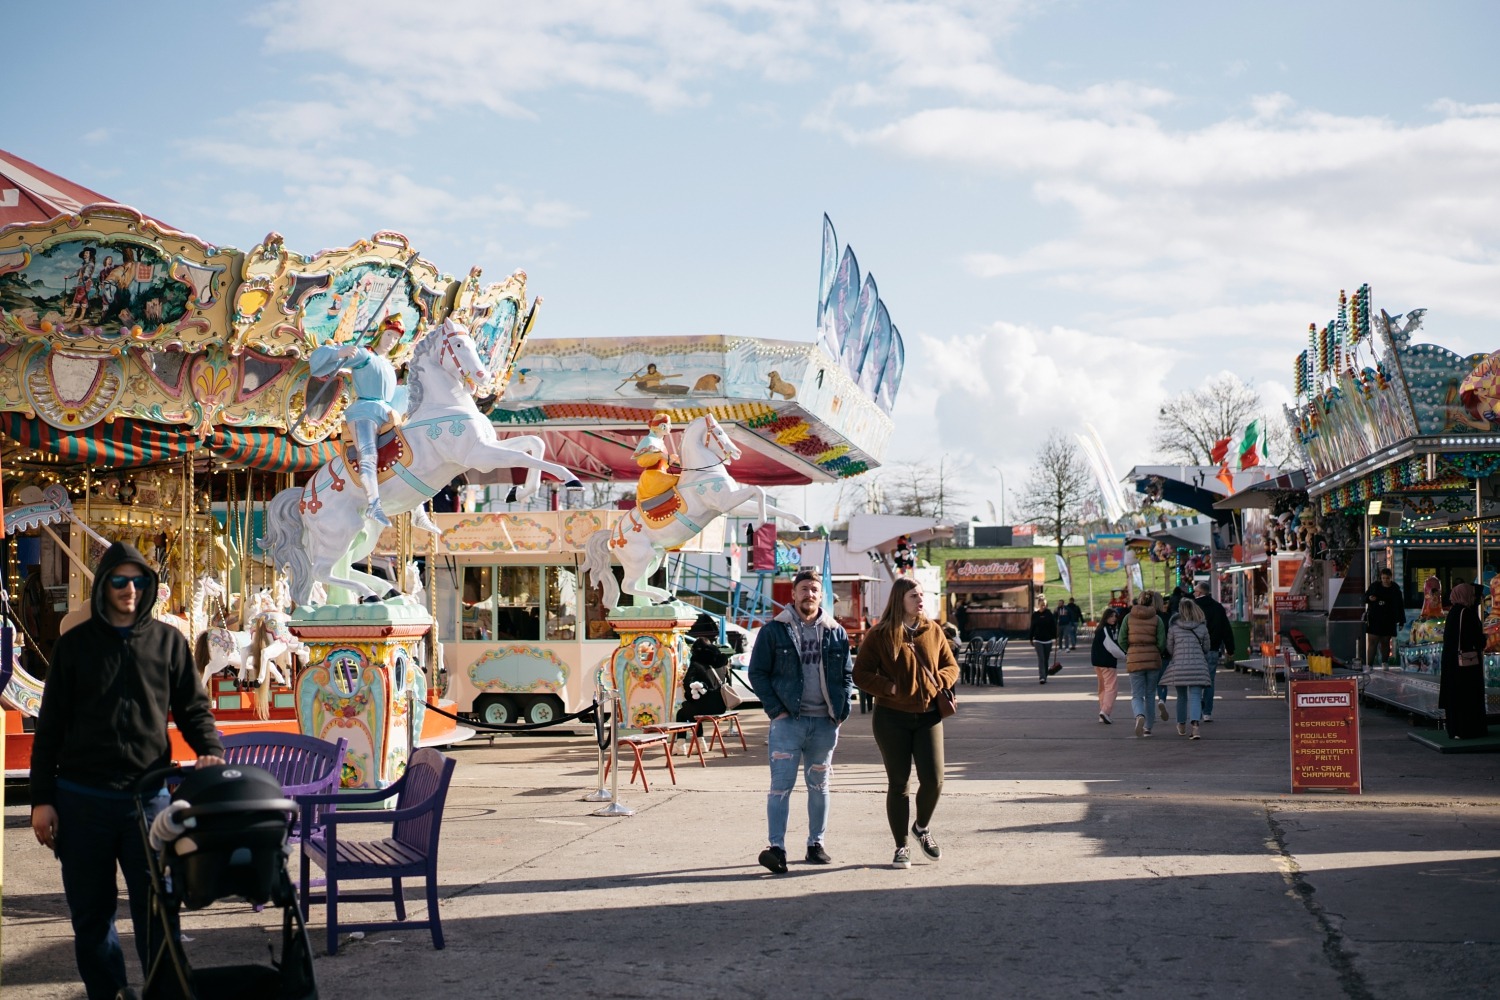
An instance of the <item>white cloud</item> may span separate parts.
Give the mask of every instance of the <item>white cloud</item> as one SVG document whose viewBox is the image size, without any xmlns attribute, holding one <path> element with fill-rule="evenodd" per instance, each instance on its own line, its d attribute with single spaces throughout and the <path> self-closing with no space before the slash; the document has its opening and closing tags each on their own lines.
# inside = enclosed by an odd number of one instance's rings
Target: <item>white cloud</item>
<svg viewBox="0 0 1500 1000">
<path fill-rule="evenodd" d="M 974 233 L 957 262 L 982 291 L 1005 283 L 1067 293 L 1068 314 L 1027 324 L 993 304 L 950 336 L 908 333 L 908 364 L 891 458 L 950 449 L 976 472 L 999 463 L 1013 492 L 1047 430 L 1092 420 L 1121 469 L 1148 457 L 1151 417 L 1160 401 L 1223 366 L 1254 380 L 1268 398 L 1285 396 L 1287 371 L 1310 323 L 1332 317 L 1337 291 L 1368 280 L 1392 311 L 1441 303 L 1430 324 L 1439 331 L 1444 316 L 1491 322 L 1499 317 L 1500 194 L 1492 180 L 1500 154 L 1500 104 L 1434 100 L 1423 122 L 1323 112 L 1301 91 L 1244 94 L 1234 115 L 1186 126 L 1174 116 L 1187 101 L 1148 80 L 1096 79 L 1069 86 L 1020 76 L 999 54 L 1037 7 L 1028 0 L 671 0 L 626 4 L 603 0 L 556 0 L 547 4 L 458 0 L 433 11 L 396 0 L 359 3 L 277 3 L 253 15 L 272 56 L 320 68 L 301 87 L 305 97 L 245 110 L 186 148 L 210 162 L 277 172 L 275 204 L 241 199 L 230 209 L 260 219 L 291 215 L 362 233 L 367 217 L 419 237 L 424 228 L 518 222 L 537 227 L 567 227 L 588 213 L 577 192 L 521 190 L 502 175 L 484 192 L 461 191 L 409 160 L 388 167 L 378 148 L 447 121 L 459 156 L 464 131 L 508 118 L 546 123 L 547 96 L 559 93 L 614 98 L 630 112 L 682 117 L 715 101 L 757 121 L 793 120 L 842 140 L 862 155 L 905 160 L 977 183 L 1019 180 L 1057 224 L 1000 252 Z M 1242 60 L 1223 63 L 1224 80 L 1242 80 L 1251 67 Z M 1139 64 L 1168 79 L 1173 69 L 1144 51 Z"/>
<path fill-rule="evenodd" d="M 256 197 L 240 190 L 224 204 L 225 217 L 245 223 L 263 224 L 266 219 L 293 219 L 298 226 L 346 234 L 348 239 L 368 235 L 369 219 L 380 219 L 380 226 L 405 232 L 418 246 L 437 238 L 442 229 L 460 226 L 481 226 L 520 221 L 543 228 L 556 228 L 574 223 L 586 214 L 580 209 L 558 199 L 528 198 L 499 184 L 487 190 L 457 190 L 417 179 L 374 158 L 333 154 L 289 144 L 278 148 L 227 141 L 188 140 L 183 147 L 194 156 L 230 169 L 273 169 L 280 175 L 279 195 Z"/>
</svg>

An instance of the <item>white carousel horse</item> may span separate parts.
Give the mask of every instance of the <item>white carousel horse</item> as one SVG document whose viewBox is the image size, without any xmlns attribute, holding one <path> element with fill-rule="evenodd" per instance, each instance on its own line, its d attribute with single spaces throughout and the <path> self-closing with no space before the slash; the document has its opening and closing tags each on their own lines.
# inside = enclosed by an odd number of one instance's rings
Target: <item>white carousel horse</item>
<svg viewBox="0 0 1500 1000">
<path fill-rule="evenodd" d="M 414 559 L 406 562 L 403 577 L 403 591 L 414 603 L 419 605 L 424 604 L 425 588 L 420 567 Z"/>
<path fill-rule="evenodd" d="M 158 594 L 158 599 L 153 611 L 153 617 L 175 628 L 191 643 L 194 635 L 189 620 L 169 612 L 170 600 L 170 587 L 161 584 Z"/>
<path fill-rule="evenodd" d="M 727 465 L 741 456 L 740 450 L 711 414 L 695 419 L 684 428 L 681 438 L 682 474 L 675 487 L 681 499 L 680 509 L 661 525 L 654 524 L 641 513 L 639 505 L 619 520 L 613 529 L 598 530 L 585 541 L 587 555 L 584 566 L 592 582 L 604 587 L 604 607 L 611 608 L 617 605 L 621 591 L 610 568 L 611 554 L 624 566 L 624 592 L 656 602 L 672 599 L 672 592 L 648 585 L 647 579 L 658 568 L 668 549 L 676 548 L 701 532 L 714 518 L 756 503 L 762 522 L 770 515 L 798 522 L 801 518 L 768 502 L 761 486 L 740 486 L 729 474 Z"/>
<path fill-rule="evenodd" d="M 207 690 L 212 678 L 220 672 L 232 669 L 243 679 L 248 663 L 248 654 L 253 638 L 250 632 L 230 629 L 226 617 L 223 586 L 211 577 L 205 576 L 200 578 L 194 597 L 192 615 L 194 628 L 199 629 L 194 647 L 195 664 L 201 672 L 201 682 Z M 210 607 L 216 601 L 221 611 L 219 625 L 213 625 Z"/>
<path fill-rule="evenodd" d="M 460 473 L 526 466 L 529 472 L 519 495 L 526 498 L 539 490 L 541 473 L 555 476 L 572 489 L 580 486 L 570 469 L 542 458 L 540 438 L 499 440 L 490 421 L 479 411 L 472 394 L 477 386 L 489 384 L 489 376 L 466 329 L 450 319 L 420 341 L 408 368 L 410 403 L 401 429 L 412 452 L 409 466 L 397 466 L 396 474 L 380 486 L 383 505 L 388 514 L 414 511 Z M 392 591 L 389 582 L 351 569 L 374 549 L 380 533 L 362 516 L 367 504 L 363 491 L 354 484 L 343 457 L 336 457 L 312 476 L 305 485 L 280 492 L 270 503 L 265 544 L 278 568 L 289 567 L 293 602 L 307 605 L 315 581 L 343 588 L 361 600 L 376 600 Z"/>
</svg>

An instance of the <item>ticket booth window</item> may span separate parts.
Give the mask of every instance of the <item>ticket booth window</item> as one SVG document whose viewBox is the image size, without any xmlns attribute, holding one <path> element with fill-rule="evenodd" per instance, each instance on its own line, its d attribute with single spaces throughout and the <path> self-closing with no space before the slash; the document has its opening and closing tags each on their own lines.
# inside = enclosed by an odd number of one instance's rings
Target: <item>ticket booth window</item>
<svg viewBox="0 0 1500 1000">
<path fill-rule="evenodd" d="M 482 566 L 464 566 L 463 570 L 460 613 L 460 634 L 463 641 L 491 641 L 495 636 L 494 567 Z"/>
<path fill-rule="evenodd" d="M 571 640 L 575 638 L 577 630 L 578 573 L 572 569 L 560 566 L 544 567 L 546 602 L 545 630 L 547 640 Z"/>
<path fill-rule="evenodd" d="M 502 641 L 537 641 L 541 639 L 541 567 L 531 566 L 496 566 L 496 600 L 495 639 Z"/>
</svg>

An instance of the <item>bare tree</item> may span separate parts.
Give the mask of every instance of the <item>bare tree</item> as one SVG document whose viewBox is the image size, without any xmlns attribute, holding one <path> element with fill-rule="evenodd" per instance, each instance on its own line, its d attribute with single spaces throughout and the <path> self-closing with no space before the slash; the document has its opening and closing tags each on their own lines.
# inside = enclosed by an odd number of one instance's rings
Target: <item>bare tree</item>
<svg viewBox="0 0 1500 1000">
<path fill-rule="evenodd" d="M 935 463 L 927 461 L 905 461 L 895 463 L 880 476 L 878 493 L 884 497 L 883 512 L 902 515 L 946 518 L 964 502 L 967 492 L 955 482 L 952 468 L 943 455 Z"/>
<path fill-rule="evenodd" d="M 1293 436 L 1292 429 L 1284 413 L 1278 412 L 1269 415 L 1266 419 L 1265 462 L 1287 469 L 1301 467 L 1305 462 Z"/>
<path fill-rule="evenodd" d="M 1223 372 L 1201 387 L 1172 398 L 1159 409 L 1154 445 L 1167 460 L 1192 465 L 1208 465 L 1213 445 L 1224 438 L 1235 438 L 1249 422 L 1260 414 L 1262 406 L 1260 394 L 1233 374 Z M 1238 441 L 1231 441 L 1232 449 Z"/>
<path fill-rule="evenodd" d="M 1058 554 L 1062 556 L 1064 540 L 1073 533 L 1084 518 L 1086 503 L 1097 496 L 1097 485 L 1084 457 L 1071 437 L 1054 430 L 1042 447 L 1032 465 L 1018 498 L 1022 519 L 1052 533 L 1055 539 Z"/>
</svg>

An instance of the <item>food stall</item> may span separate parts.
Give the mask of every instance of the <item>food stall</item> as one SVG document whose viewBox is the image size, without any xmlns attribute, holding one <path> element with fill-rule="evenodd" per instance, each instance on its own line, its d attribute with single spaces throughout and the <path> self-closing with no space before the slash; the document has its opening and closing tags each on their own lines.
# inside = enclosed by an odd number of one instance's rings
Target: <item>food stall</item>
<svg viewBox="0 0 1500 1000">
<path fill-rule="evenodd" d="M 1043 557 L 980 560 L 962 559 L 948 560 L 945 565 L 945 598 L 947 619 L 958 624 L 965 638 L 975 637 L 986 638 L 1024 635 L 1030 628 L 1031 615 L 1044 584 L 1046 563 Z"/>
</svg>

